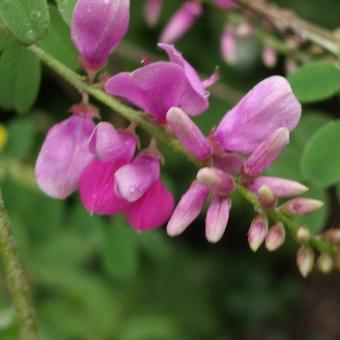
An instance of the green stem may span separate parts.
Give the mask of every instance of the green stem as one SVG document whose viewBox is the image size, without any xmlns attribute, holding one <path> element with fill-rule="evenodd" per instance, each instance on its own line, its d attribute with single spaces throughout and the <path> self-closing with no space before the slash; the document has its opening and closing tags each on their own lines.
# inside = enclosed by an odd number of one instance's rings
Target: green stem
<svg viewBox="0 0 340 340">
<path fill-rule="evenodd" d="M 96 99 L 121 115 L 130 121 L 135 122 L 147 132 L 161 142 L 167 144 L 172 150 L 185 156 L 190 161 L 198 167 L 204 166 L 204 164 L 196 159 L 185 150 L 178 141 L 169 134 L 161 127 L 146 119 L 146 113 L 135 110 L 121 103 L 93 85 L 86 84 L 79 75 L 71 70 L 40 48 L 34 45 L 28 48 L 43 61 L 47 65 L 80 91 L 81 92 L 86 92 Z M 281 213 L 275 210 L 271 210 L 267 212 L 274 221 L 281 221 L 294 235 L 299 225 Z M 261 206 L 256 196 L 239 183 L 236 188 L 241 195 L 258 210 Z M 316 236 L 312 236 L 310 240 L 310 244 L 320 251 L 334 254 L 333 246 L 325 241 L 319 240 Z"/>
<path fill-rule="evenodd" d="M 23 268 L 18 252 L 14 238 L 12 234 L 9 220 L 5 209 L 1 191 L 0 189 L 0 243 L 2 256 L 5 270 L 11 294 L 15 308 L 18 321 L 20 325 L 22 339 L 27 340 L 35 340 L 40 339 L 37 322 L 33 306 L 30 297 L 28 285 L 25 276 Z"/>
</svg>

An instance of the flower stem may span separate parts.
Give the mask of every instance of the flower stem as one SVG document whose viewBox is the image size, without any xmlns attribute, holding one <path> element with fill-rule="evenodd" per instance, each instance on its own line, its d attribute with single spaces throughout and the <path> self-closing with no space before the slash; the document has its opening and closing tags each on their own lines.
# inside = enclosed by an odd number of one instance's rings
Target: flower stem
<svg viewBox="0 0 340 340">
<path fill-rule="evenodd" d="M 66 67 L 53 57 L 37 46 L 33 45 L 28 48 L 43 61 L 47 65 L 80 91 L 81 92 L 86 92 L 102 103 L 130 121 L 135 122 L 147 132 L 161 142 L 164 143 L 174 151 L 185 156 L 190 161 L 198 167 L 204 166 L 204 164 L 196 159 L 183 148 L 180 143 L 169 134 L 161 127 L 146 118 L 145 112 L 135 110 L 121 103 L 116 99 L 106 94 L 106 93 L 92 85 L 86 84 L 79 75 Z M 295 234 L 300 225 L 295 222 L 280 212 L 275 210 L 270 210 L 266 212 L 270 218 L 276 222 L 282 222 L 291 233 Z M 316 249 L 321 252 L 325 252 L 333 255 L 335 251 L 333 246 L 326 241 L 320 240 L 317 236 L 311 236 L 309 243 Z M 243 186 L 239 184 L 235 187 L 241 195 L 250 203 L 251 203 L 256 210 L 260 209 L 261 205 L 257 197 Z"/>
<path fill-rule="evenodd" d="M 9 220 L 5 209 L 1 191 L 0 189 L 0 243 L 2 256 L 5 270 L 14 306 L 15 306 L 16 314 L 20 327 L 22 339 L 29 340 L 35 340 L 40 339 L 37 322 L 33 306 L 30 297 L 28 285 L 25 276 L 23 268 L 12 232 Z"/>
</svg>

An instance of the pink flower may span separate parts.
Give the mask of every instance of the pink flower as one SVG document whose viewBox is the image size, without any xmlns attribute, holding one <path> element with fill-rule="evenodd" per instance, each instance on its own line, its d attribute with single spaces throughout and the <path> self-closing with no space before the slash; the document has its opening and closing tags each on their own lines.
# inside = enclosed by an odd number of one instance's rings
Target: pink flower
<svg viewBox="0 0 340 340">
<path fill-rule="evenodd" d="M 95 70 L 102 67 L 109 57 L 112 52 L 118 45 L 127 32 L 129 23 L 129 16 L 130 0 L 77 0 L 73 14 L 73 18 L 71 30 L 72 32 L 72 38 L 83 59 L 84 65 Z"/>
<path fill-rule="evenodd" d="M 156 25 L 158 21 L 164 2 L 164 0 L 147 0 L 145 1 L 144 10 L 144 14 L 147 22 L 150 27 L 152 27 Z"/>
<path fill-rule="evenodd" d="M 36 180 L 41 190 L 49 196 L 60 199 L 64 199 L 72 193 L 78 188 L 80 177 L 86 166 L 94 160 L 95 156 L 90 150 L 89 143 L 95 127 L 91 118 L 74 115 L 67 119 L 53 126 L 48 132 L 37 159 L 35 169 Z"/>
<path fill-rule="evenodd" d="M 219 7 L 226 10 L 230 9 L 234 9 L 239 7 L 234 1 L 230 0 L 214 0 L 214 4 Z"/>
<path fill-rule="evenodd" d="M 190 0 L 185 2 L 177 11 L 171 18 L 166 26 L 163 31 L 159 40 L 164 43 L 173 43 L 185 34 L 193 25 L 202 13 L 202 6 L 199 2 Z"/>
<path fill-rule="evenodd" d="M 106 82 L 105 87 L 106 92 L 114 96 L 119 96 L 123 98 L 149 113 L 160 123 L 165 123 L 165 118 L 167 113 L 171 107 L 179 107 L 187 114 L 191 116 L 199 115 L 206 110 L 208 106 L 208 102 L 204 84 L 194 69 L 172 45 L 162 44 L 158 46 L 166 51 L 170 60 L 169 62 L 154 62 L 138 69 L 131 73 L 123 72 L 113 76 Z M 208 85 L 212 85 L 210 81 Z"/>
<path fill-rule="evenodd" d="M 236 49 L 236 32 L 234 26 L 230 24 L 227 24 L 221 36 L 220 44 L 220 48 L 221 54 L 223 58 L 226 63 L 231 64 L 235 63 L 237 58 Z"/>
</svg>

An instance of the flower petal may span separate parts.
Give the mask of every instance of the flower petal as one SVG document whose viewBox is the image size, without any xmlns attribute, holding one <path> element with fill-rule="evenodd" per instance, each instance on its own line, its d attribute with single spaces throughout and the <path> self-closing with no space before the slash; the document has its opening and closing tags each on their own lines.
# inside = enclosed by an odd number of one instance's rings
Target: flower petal
<svg viewBox="0 0 340 340">
<path fill-rule="evenodd" d="M 153 183 L 146 193 L 138 200 L 130 205 L 126 211 L 126 217 L 128 221 L 133 227 L 135 229 L 139 231 L 144 231 L 156 228 L 161 226 L 169 219 L 174 207 L 174 199 L 172 194 L 159 179 Z"/>
<path fill-rule="evenodd" d="M 129 203 L 126 201 L 116 196 L 114 192 L 114 184 L 115 186 L 114 174 L 121 165 L 122 167 L 122 162 L 106 162 L 98 160 L 95 160 L 86 168 L 81 176 L 80 183 L 80 197 L 83 204 L 88 211 L 100 215 L 113 215 L 123 211 L 128 207 Z"/>
<path fill-rule="evenodd" d="M 127 32 L 129 23 L 129 16 L 130 0 L 78 0 L 73 13 L 72 30 L 72 38 L 75 44 L 87 65 L 95 69 L 101 67 L 106 61 L 112 52 L 118 45 Z"/>
<path fill-rule="evenodd" d="M 144 7 L 144 14 L 147 22 L 150 27 L 152 27 L 156 25 L 159 19 L 164 2 L 164 0 L 146 0 Z"/>
<path fill-rule="evenodd" d="M 285 127 L 290 131 L 296 127 L 301 115 L 301 105 L 295 97 L 287 80 L 280 76 L 273 76 L 264 80 L 258 84 L 250 91 L 241 100 L 223 119 L 217 128 L 214 134 L 217 141 L 225 151 L 234 151 L 248 154 L 252 152 L 255 148 L 273 133 L 277 129 L 281 127 Z"/>
<path fill-rule="evenodd" d="M 94 130 L 95 126 L 92 120 L 87 118 L 74 115 L 69 118 L 53 126 L 48 132 L 37 159 L 35 169 L 36 179 L 41 190 L 49 196 L 56 198 L 63 199 L 68 196 L 78 188 L 80 176 L 85 168 L 96 156 L 90 151 L 89 142 Z"/>
</svg>

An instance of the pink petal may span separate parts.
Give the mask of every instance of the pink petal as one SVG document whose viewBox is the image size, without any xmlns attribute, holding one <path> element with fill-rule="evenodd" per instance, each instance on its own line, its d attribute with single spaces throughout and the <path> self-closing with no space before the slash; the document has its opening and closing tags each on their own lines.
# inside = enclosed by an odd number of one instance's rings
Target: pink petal
<svg viewBox="0 0 340 340">
<path fill-rule="evenodd" d="M 94 130 L 95 126 L 91 119 L 74 115 L 67 119 L 55 125 L 49 130 L 38 156 L 35 168 L 36 179 L 41 190 L 49 196 L 56 198 L 63 199 L 68 196 L 78 188 L 80 176 L 85 168 L 96 156 L 90 151 L 89 142 Z"/>
<path fill-rule="evenodd" d="M 136 230 L 141 231 L 157 228 L 164 224 L 169 219 L 174 207 L 174 199 L 172 194 L 164 185 L 161 180 L 157 180 L 139 200 L 131 204 L 126 211 L 126 217 L 128 221 Z"/>
<path fill-rule="evenodd" d="M 146 20 L 149 26 L 152 27 L 156 25 L 159 19 L 164 2 L 164 0 L 146 0 L 144 10 Z"/>
<path fill-rule="evenodd" d="M 287 80 L 280 76 L 273 76 L 264 80 L 258 84 L 247 94 L 241 100 L 223 119 L 217 128 L 214 134 L 217 141 L 225 151 L 232 151 L 246 153 L 250 153 L 276 130 L 281 127 L 285 127 L 290 131 L 296 127 L 301 115 L 301 105 L 295 97 Z"/>
<path fill-rule="evenodd" d="M 118 45 L 127 32 L 129 23 L 129 18 L 130 0 L 78 0 L 73 13 L 72 30 L 72 38 L 82 57 L 87 65 L 95 69 L 101 67 L 106 61 L 112 52 Z"/>
<path fill-rule="evenodd" d="M 220 49 L 223 60 L 228 64 L 232 64 L 236 62 L 237 57 L 236 36 L 236 32 L 234 26 L 230 24 L 227 24 L 221 36 L 220 45 Z"/>
<path fill-rule="evenodd" d="M 118 196 L 131 203 L 136 201 L 143 196 L 153 183 L 158 180 L 160 173 L 160 167 L 159 160 L 154 157 L 149 155 L 146 153 L 142 153 L 131 163 L 124 166 L 117 170 L 115 174 L 115 190 Z"/>
<path fill-rule="evenodd" d="M 231 0 L 214 0 L 215 5 L 223 9 L 232 9 L 240 7 L 233 1 Z"/>
<path fill-rule="evenodd" d="M 222 237 L 226 229 L 229 218 L 229 213 L 231 206 L 231 201 L 229 197 L 225 197 L 215 196 L 209 206 L 206 217 L 206 237 L 209 242 L 215 243 L 219 241 Z"/>
<path fill-rule="evenodd" d="M 186 1 L 176 12 L 170 19 L 168 23 L 164 29 L 159 40 L 165 43 L 172 43 L 184 35 L 192 26 L 202 13 L 202 8 L 201 4 L 195 1 Z"/>
<path fill-rule="evenodd" d="M 122 162 L 106 162 L 98 160 L 94 160 L 83 172 L 80 181 L 80 197 L 83 204 L 89 212 L 101 215 L 113 215 L 123 211 L 128 207 L 129 203 L 126 201 L 116 196 L 114 192 L 114 184 L 115 186 L 114 174 L 121 165 L 122 167 Z"/>
</svg>

